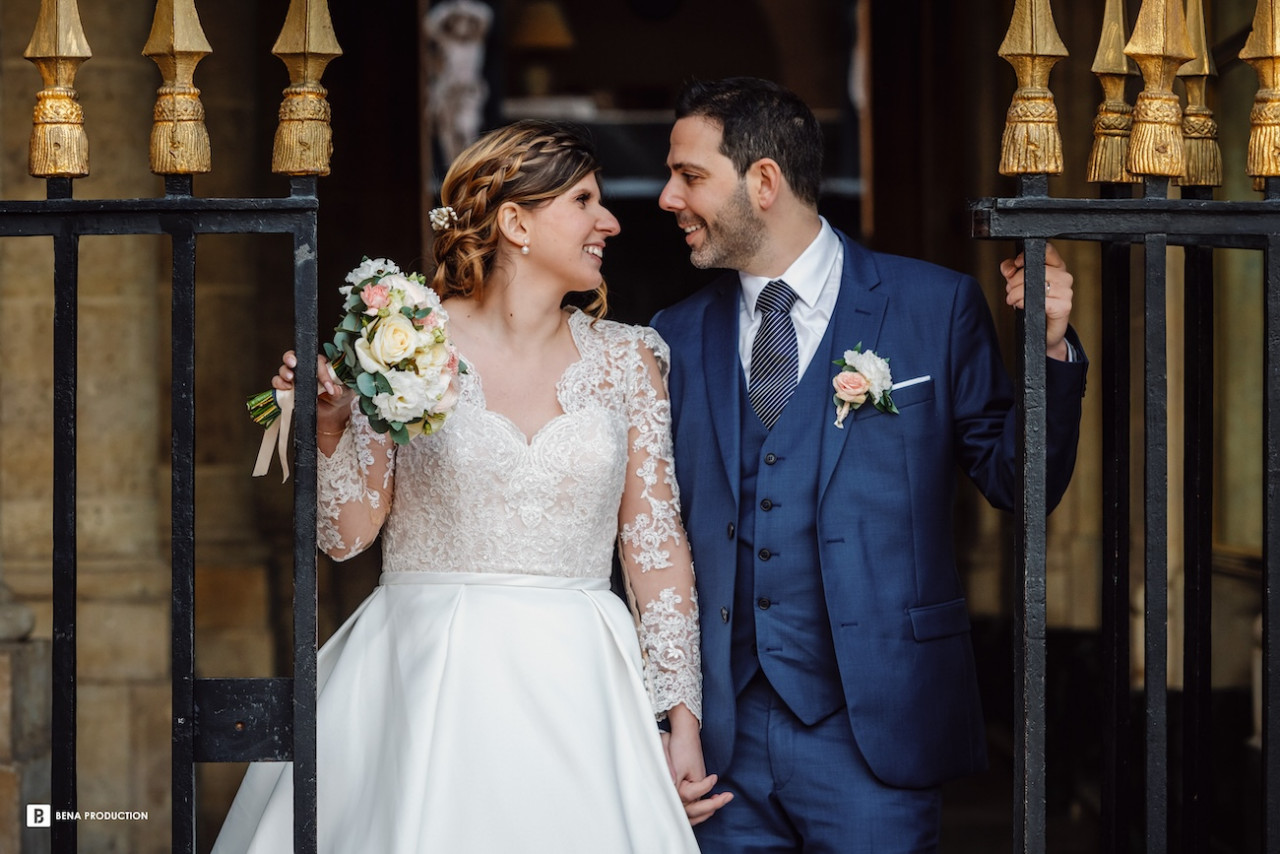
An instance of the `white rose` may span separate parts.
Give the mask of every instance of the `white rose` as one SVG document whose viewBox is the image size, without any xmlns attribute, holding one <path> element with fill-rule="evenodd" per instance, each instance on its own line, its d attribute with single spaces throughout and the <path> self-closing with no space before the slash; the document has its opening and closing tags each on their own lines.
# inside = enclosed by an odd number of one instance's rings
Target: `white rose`
<svg viewBox="0 0 1280 854">
<path fill-rule="evenodd" d="M 449 348 L 444 343 L 437 343 L 421 348 L 413 355 L 419 375 L 425 375 L 432 372 L 437 372 L 449 363 L 450 357 Z"/>
<path fill-rule="evenodd" d="M 391 371 L 385 375 L 392 388 L 392 392 L 376 394 L 372 399 L 380 417 L 389 422 L 409 422 L 421 418 L 432 402 L 429 384 L 411 372 L 399 371 Z"/>
<path fill-rule="evenodd" d="M 355 341 L 354 348 L 358 362 L 363 370 L 368 373 L 384 373 L 389 370 L 389 366 L 380 362 L 372 355 L 368 340 L 362 337 Z"/>
<path fill-rule="evenodd" d="M 384 258 L 366 259 L 346 276 L 346 281 L 354 285 L 358 285 L 369 278 L 381 275 L 394 274 L 399 274 L 400 270 L 396 264 Z"/>
<path fill-rule="evenodd" d="M 367 338 L 369 355 L 376 362 L 388 367 L 395 365 L 413 354 L 419 343 L 418 333 L 412 322 L 402 314 L 396 313 L 382 319 L 375 325 L 366 328 L 366 333 L 371 328 L 375 330 L 371 338 Z"/>
</svg>

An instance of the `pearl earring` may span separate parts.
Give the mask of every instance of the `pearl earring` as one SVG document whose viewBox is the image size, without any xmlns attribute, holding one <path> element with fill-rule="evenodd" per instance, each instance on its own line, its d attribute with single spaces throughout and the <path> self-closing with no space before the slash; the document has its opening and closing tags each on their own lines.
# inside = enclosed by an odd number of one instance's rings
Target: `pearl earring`
<svg viewBox="0 0 1280 854">
<path fill-rule="evenodd" d="M 526 256 L 530 253 L 529 239 L 525 237 L 521 250 L 521 254 Z"/>
</svg>

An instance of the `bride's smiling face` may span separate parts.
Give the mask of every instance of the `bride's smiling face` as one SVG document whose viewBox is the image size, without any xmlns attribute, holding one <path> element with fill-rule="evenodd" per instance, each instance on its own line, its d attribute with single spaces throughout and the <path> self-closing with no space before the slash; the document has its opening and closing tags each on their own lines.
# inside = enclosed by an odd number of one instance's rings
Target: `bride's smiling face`
<svg viewBox="0 0 1280 854">
<path fill-rule="evenodd" d="M 566 192 L 529 212 L 528 226 L 529 252 L 520 258 L 520 264 L 552 273 L 571 291 L 590 291 L 598 287 L 602 280 L 601 270 L 606 239 L 619 233 L 620 227 L 616 218 L 602 203 L 599 184 L 595 175 L 591 174 L 579 181 Z"/>
</svg>

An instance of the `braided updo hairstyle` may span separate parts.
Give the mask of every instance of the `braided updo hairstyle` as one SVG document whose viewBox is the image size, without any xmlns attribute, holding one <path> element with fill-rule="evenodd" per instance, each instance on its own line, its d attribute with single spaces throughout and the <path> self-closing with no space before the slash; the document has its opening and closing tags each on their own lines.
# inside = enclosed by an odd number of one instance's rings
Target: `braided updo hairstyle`
<svg viewBox="0 0 1280 854">
<path fill-rule="evenodd" d="M 583 130 L 571 124 L 537 120 L 522 120 L 487 133 L 460 153 L 448 170 L 441 188 L 441 205 L 453 207 L 457 221 L 435 234 L 431 251 L 436 265 L 431 287 L 443 298 L 454 296 L 484 298 L 484 282 L 493 270 L 499 248 L 498 210 L 507 201 L 532 209 L 568 191 L 579 181 L 600 169 L 593 147 Z M 603 317 L 607 309 L 605 284 L 601 282 L 585 311 L 596 317 Z"/>
</svg>

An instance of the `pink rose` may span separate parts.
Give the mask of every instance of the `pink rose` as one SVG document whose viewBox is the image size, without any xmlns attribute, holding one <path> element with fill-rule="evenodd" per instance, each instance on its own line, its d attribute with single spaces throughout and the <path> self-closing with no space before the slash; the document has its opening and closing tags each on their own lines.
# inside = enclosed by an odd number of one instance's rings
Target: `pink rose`
<svg viewBox="0 0 1280 854">
<path fill-rule="evenodd" d="M 859 372 L 851 371 L 842 371 L 833 378 L 833 385 L 836 396 L 842 401 L 853 404 L 855 408 L 861 405 L 866 401 L 870 388 L 870 384 L 865 376 Z"/>
<path fill-rule="evenodd" d="M 376 315 L 380 309 L 387 307 L 390 302 L 390 289 L 387 285 L 375 284 L 365 286 L 360 293 L 361 298 L 368 308 L 364 314 L 371 315 Z"/>
</svg>

